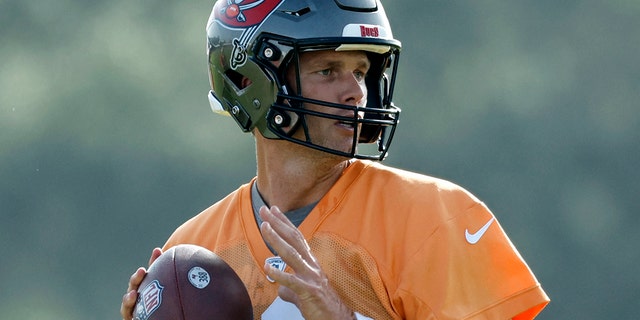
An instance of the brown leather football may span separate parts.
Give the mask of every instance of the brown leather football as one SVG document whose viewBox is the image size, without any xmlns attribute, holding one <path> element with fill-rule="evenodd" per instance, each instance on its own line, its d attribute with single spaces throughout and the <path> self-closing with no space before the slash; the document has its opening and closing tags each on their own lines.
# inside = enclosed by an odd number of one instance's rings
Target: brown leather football
<svg viewBox="0 0 640 320">
<path fill-rule="evenodd" d="M 183 244 L 171 248 L 165 252 L 149 267 L 148 272 L 138 290 L 138 298 L 134 312 L 134 320 L 207 320 L 211 319 L 226 320 L 236 320 L 253 319 L 252 305 L 244 284 L 230 266 L 214 253 L 200 246 Z"/>
</svg>

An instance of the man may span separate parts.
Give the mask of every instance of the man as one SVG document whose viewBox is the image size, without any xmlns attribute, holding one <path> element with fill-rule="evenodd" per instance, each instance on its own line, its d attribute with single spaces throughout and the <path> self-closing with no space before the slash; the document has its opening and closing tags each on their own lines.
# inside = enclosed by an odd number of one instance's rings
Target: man
<svg viewBox="0 0 640 320">
<path fill-rule="evenodd" d="M 214 111 L 231 115 L 244 132 L 252 132 L 256 141 L 257 177 L 179 227 L 164 245 L 165 250 L 179 243 L 199 244 L 217 253 L 238 273 L 250 293 L 255 319 L 532 319 L 550 300 L 484 203 L 457 185 L 441 180 L 384 166 L 371 160 L 382 160 L 386 154 L 401 111 L 391 103 L 400 44 L 393 36 L 382 6 L 377 0 L 289 0 L 232 2 L 221 0 L 215 4 L 207 26 L 211 85 L 210 101 Z M 122 317 L 130 320 L 137 289 L 146 271 L 141 267 L 131 278 L 121 308 Z M 373 153 L 363 153 L 363 144 L 378 143 Z M 163 251 L 154 249 L 151 264 Z"/>
</svg>

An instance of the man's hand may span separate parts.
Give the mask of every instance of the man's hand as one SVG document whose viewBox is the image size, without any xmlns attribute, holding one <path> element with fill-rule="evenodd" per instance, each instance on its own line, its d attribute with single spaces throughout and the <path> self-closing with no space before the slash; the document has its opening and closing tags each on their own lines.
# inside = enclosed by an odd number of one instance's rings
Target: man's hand
<svg viewBox="0 0 640 320">
<path fill-rule="evenodd" d="M 294 272 L 289 273 L 275 269 L 268 264 L 264 266 L 265 273 L 280 285 L 278 293 L 281 298 L 296 305 L 306 320 L 319 319 L 355 319 L 354 313 L 342 302 L 337 294 L 330 285 L 328 279 L 321 269 L 319 264 L 313 256 L 307 243 L 300 231 L 295 227 L 277 207 L 268 208 L 264 206 L 260 209 L 260 215 L 264 222 L 260 226 L 263 237 Z"/>
<path fill-rule="evenodd" d="M 133 317 L 133 313 L 135 305 L 137 298 L 137 291 L 140 284 L 143 280 L 146 275 L 146 269 L 143 267 L 139 267 L 130 278 L 127 291 L 123 297 L 122 300 L 120 312 L 123 320 L 131 320 Z M 152 252 L 148 265 L 150 266 L 162 253 L 162 250 L 159 248 L 155 248 Z"/>
</svg>

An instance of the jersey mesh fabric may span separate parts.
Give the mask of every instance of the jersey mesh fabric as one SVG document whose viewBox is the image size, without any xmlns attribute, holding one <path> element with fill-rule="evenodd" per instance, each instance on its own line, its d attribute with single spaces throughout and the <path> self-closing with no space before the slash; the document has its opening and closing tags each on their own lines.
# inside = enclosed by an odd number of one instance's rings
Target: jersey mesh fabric
<svg viewBox="0 0 640 320">
<path fill-rule="evenodd" d="M 331 284 L 343 299 L 346 304 L 354 310 L 367 310 L 367 316 L 376 320 L 393 319 L 388 310 L 392 309 L 384 284 L 378 275 L 376 263 L 364 249 L 331 234 L 320 234 L 311 239 L 309 244 L 329 279 Z"/>
</svg>

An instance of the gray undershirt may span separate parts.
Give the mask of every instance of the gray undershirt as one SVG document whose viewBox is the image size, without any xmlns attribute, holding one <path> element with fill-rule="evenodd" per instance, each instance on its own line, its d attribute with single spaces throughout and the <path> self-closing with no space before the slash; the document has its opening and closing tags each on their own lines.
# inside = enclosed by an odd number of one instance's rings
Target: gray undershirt
<svg viewBox="0 0 640 320">
<path fill-rule="evenodd" d="M 313 209 L 318 202 L 314 202 L 306 206 L 293 210 L 286 212 L 285 215 L 293 224 L 294 226 L 298 227 Z M 258 228 L 262 222 L 262 220 L 259 215 L 259 211 L 262 206 L 270 207 L 265 202 L 259 192 L 257 188 L 257 183 L 253 182 L 251 190 L 251 194 L 252 206 L 256 222 L 257 222 Z"/>
<path fill-rule="evenodd" d="M 258 229 L 263 221 L 259 215 L 259 211 L 262 206 L 270 207 L 265 203 L 257 188 L 257 183 L 253 182 L 251 190 L 251 195 L 252 205 L 254 216 L 258 227 Z M 315 202 L 301 208 L 286 212 L 285 215 L 293 224 L 297 228 L 313 209 L 318 202 Z M 265 242 L 270 251 L 276 255 L 277 253 L 269 244 Z"/>
</svg>

